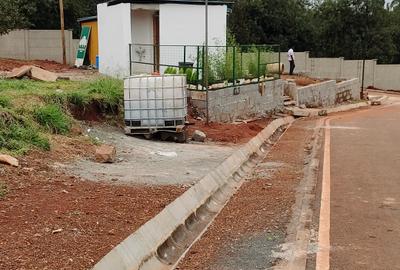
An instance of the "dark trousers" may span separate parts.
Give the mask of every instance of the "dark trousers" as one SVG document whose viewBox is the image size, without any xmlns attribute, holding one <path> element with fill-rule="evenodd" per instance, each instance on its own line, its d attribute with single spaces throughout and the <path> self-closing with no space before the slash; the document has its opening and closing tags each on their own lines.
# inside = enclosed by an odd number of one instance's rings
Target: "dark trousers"
<svg viewBox="0 0 400 270">
<path fill-rule="evenodd" d="M 289 61 L 290 65 L 290 75 L 293 75 L 293 72 L 295 68 L 295 62 L 293 61 Z"/>
</svg>

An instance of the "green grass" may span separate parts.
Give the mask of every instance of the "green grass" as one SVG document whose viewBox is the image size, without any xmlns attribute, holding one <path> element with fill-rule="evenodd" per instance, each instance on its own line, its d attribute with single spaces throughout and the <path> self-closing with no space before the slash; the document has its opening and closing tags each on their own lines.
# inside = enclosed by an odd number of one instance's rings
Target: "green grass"
<svg viewBox="0 0 400 270">
<path fill-rule="evenodd" d="M 0 107 L 7 108 L 11 106 L 11 98 L 7 96 L 0 96 Z"/>
<path fill-rule="evenodd" d="M 94 103 L 96 108 L 100 108 L 102 114 L 106 114 L 108 119 L 120 123 L 122 115 L 116 113 L 122 111 L 123 99 L 123 81 L 116 79 L 103 77 L 92 81 L 86 81 L 80 82 L 63 80 L 55 82 L 43 82 L 25 79 L 19 80 L 4 80 L 0 79 L 0 151 L 18 155 L 24 154 L 34 147 L 46 150 L 50 150 L 50 146 L 47 134 L 68 134 L 73 120 L 70 110 L 72 108 L 78 111 L 83 111 L 90 108 Z"/>
<path fill-rule="evenodd" d="M 39 129 L 34 122 L 10 110 L 0 108 L 0 150 L 8 153 L 12 153 L 17 155 L 21 155 L 26 153 L 32 146 L 45 150 L 50 150 L 50 144 L 48 138 L 41 133 Z"/>
<path fill-rule="evenodd" d="M 70 119 L 63 111 L 58 105 L 49 104 L 44 106 L 40 107 L 34 111 L 33 115 L 35 120 L 48 131 L 55 134 L 66 134 L 70 131 L 71 123 Z"/>
</svg>

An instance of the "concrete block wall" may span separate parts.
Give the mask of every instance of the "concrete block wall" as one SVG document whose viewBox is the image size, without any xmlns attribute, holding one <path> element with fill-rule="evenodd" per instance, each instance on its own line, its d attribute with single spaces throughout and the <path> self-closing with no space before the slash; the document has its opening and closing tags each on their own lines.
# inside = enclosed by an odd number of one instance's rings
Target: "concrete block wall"
<svg viewBox="0 0 400 270">
<path fill-rule="evenodd" d="M 274 111 L 283 107 L 283 99 L 284 81 L 280 80 L 263 82 L 260 85 L 256 84 L 245 85 L 218 90 L 209 91 L 209 110 L 210 120 L 220 122 L 232 122 L 238 119 L 244 119 Z M 192 104 L 196 106 L 200 111 L 204 111 L 205 107 L 205 96 L 197 99 L 192 93 Z"/>
<path fill-rule="evenodd" d="M 360 84 L 358 78 L 353 79 L 349 80 L 338 83 L 334 80 L 327 81 L 316 84 L 311 85 L 297 88 L 296 94 L 291 97 L 295 99 L 297 105 L 305 105 L 310 108 L 317 107 L 328 107 L 336 105 L 352 100 L 360 100 Z"/>
<path fill-rule="evenodd" d="M 0 58 L 9 58 L 23 60 L 51 60 L 62 63 L 62 55 L 61 32 L 58 30 L 15 30 L 6 35 L 0 36 Z M 66 45 L 67 64 L 74 65 L 79 40 L 72 39 L 72 31 L 67 30 L 65 31 Z"/>
<path fill-rule="evenodd" d="M 296 60 L 296 66 L 295 73 L 305 74 L 315 78 L 332 79 L 337 80 L 358 78 L 361 83 L 362 77 L 362 72 L 363 60 L 346 60 L 342 57 L 338 58 L 309 58 L 309 52 L 295 52 Z M 377 59 L 365 60 L 364 84 L 366 88 L 368 86 L 373 86 L 377 88 L 389 90 L 400 90 L 400 65 L 385 65 L 377 64 Z M 281 62 L 288 66 L 287 54 L 286 52 L 281 52 Z M 286 67 L 284 71 L 288 71 Z"/>
<path fill-rule="evenodd" d="M 400 90 L 400 65 L 376 65 L 375 74 L 375 82 L 374 86 L 380 89 L 391 90 Z"/>
<path fill-rule="evenodd" d="M 316 84 L 311 85 L 297 88 L 297 98 L 296 103 L 299 105 L 305 105 L 310 108 L 315 107 L 323 107 L 327 106 L 334 105 L 336 81 L 331 80 L 329 81 L 323 82 Z"/>
</svg>

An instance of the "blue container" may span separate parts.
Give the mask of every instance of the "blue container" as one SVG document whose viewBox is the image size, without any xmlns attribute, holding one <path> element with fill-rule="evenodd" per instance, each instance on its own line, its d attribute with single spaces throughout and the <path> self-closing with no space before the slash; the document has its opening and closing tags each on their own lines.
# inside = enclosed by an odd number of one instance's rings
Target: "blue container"
<svg viewBox="0 0 400 270">
<path fill-rule="evenodd" d="M 96 59 L 96 68 L 99 69 L 99 57 L 97 54 Z"/>
</svg>

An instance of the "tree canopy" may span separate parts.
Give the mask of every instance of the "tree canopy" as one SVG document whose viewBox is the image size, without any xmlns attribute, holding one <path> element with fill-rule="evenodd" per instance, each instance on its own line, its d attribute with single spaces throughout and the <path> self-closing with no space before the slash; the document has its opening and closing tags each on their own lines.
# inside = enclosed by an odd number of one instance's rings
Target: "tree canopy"
<svg viewBox="0 0 400 270">
<path fill-rule="evenodd" d="M 4 34 L 13 29 L 23 28 L 38 29 L 60 29 L 59 0 L 0 0 L 0 34 Z M 79 34 L 79 26 L 77 19 L 81 17 L 96 15 L 97 11 L 96 7 L 98 3 L 105 2 L 105 0 L 64 0 L 65 29 L 73 29 L 75 35 Z"/>
<path fill-rule="evenodd" d="M 229 27 L 239 43 L 279 43 L 284 50 L 292 46 L 296 51 L 309 50 L 314 56 L 337 57 L 344 57 L 348 59 L 374 58 L 384 63 L 400 63 L 400 0 L 394 0 L 390 5 L 386 5 L 384 0 L 326 0 L 322 1 L 292 0 L 237 0 L 229 17 Z"/>
<path fill-rule="evenodd" d="M 382 0 L 236 0 L 228 17 L 229 30 L 235 37 L 238 43 L 244 44 L 279 43 L 283 50 L 292 47 L 298 51 L 309 50 L 313 56 L 338 57 L 344 57 L 348 59 L 374 58 L 383 63 L 400 63 L 400 0 L 392 0 L 389 4 Z M 60 25 L 58 0 L 0 0 L 0 35 L 4 34 L 13 29 L 23 28 L 38 29 L 59 29 Z M 74 29 L 74 35 L 78 36 L 80 28 L 76 20 L 80 17 L 96 15 L 96 5 L 106 0 L 64 0 L 66 29 Z"/>
</svg>

